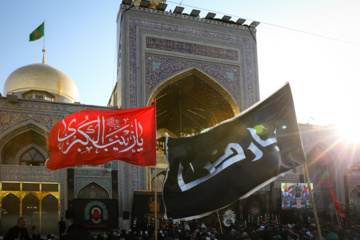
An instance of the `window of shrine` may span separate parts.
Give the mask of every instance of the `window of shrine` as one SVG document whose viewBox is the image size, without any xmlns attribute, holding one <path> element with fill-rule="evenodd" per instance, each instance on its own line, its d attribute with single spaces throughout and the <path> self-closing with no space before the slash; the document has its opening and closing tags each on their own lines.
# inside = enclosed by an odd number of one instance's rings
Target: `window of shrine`
<svg viewBox="0 0 360 240">
<path fill-rule="evenodd" d="M 21 95 L 24 97 L 22 98 L 29 99 L 42 100 L 51 101 L 55 101 L 55 97 L 47 92 L 39 91 L 29 91 Z"/>
<path fill-rule="evenodd" d="M 22 155 L 20 159 L 20 165 L 35 166 L 44 166 L 45 160 L 44 156 L 38 151 L 34 148 L 31 148 Z"/>
</svg>

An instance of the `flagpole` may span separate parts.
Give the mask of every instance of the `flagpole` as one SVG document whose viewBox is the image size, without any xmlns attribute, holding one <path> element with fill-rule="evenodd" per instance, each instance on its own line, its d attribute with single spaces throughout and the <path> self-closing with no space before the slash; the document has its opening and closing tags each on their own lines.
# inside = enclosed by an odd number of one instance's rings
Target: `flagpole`
<svg viewBox="0 0 360 240">
<path fill-rule="evenodd" d="M 155 174 L 154 181 L 154 185 L 155 201 L 155 240 L 157 240 L 157 235 L 158 235 L 157 231 L 158 227 L 157 212 L 158 210 L 157 207 L 158 209 L 157 198 L 157 175 L 156 177 L 157 173 L 157 165 L 155 165 L 154 174 Z"/>
<path fill-rule="evenodd" d="M 318 233 L 319 239 L 322 239 L 321 232 L 321 231 L 318 218 L 315 204 L 313 196 L 312 189 L 310 182 L 309 174 L 308 171 L 307 162 L 304 163 L 304 168 L 307 181 L 307 183 L 309 187 L 310 197 L 313 208 L 314 215 L 316 223 L 316 225 Z"/>
<path fill-rule="evenodd" d="M 154 184 L 155 192 L 154 190 L 155 196 L 155 229 L 155 240 L 159 239 L 158 238 L 158 230 L 157 232 L 158 226 L 157 213 L 158 209 L 157 194 L 157 163 L 156 163 L 155 167 L 154 171 L 155 170 Z M 155 130 L 157 130 L 157 126 L 156 109 L 156 97 L 155 99 L 154 97 L 153 102 L 155 106 Z M 155 150 L 156 148 L 156 140 L 155 142 Z M 156 159 L 156 155 L 155 153 L 155 157 Z"/>
<path fill-rule="evenodd" d="M 43 40 L 43 48 L 42 52 L 43 52 L 42 64 L 45 64 L 45 51 L 46 53 L 45 46 L 45 34 L 44 32 Z M 45 32 L 45 19 L 44 21 L 44 30 Z"/>
<path fill-rule="evenodd" d="M 220 220 L 219 212 L 217 209 L 217 214 L 220 227 L 221 233 L 222 235 L 223 233 L 222 224 Z"/>
<path fill-rule="evenodd" d="M 341 228 L 339 219 L 337 211 L 335 205 L 334 200 L 332 204 L 333 206 L 333 207 L 337 220 L 339 228 Z"/>
</svg>

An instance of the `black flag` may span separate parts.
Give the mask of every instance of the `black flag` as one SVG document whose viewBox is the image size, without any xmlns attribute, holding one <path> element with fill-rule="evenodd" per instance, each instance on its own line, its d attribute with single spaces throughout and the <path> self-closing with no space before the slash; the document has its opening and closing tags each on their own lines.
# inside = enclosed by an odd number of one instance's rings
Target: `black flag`
<svg viewBox="0 0 360 240">
<path fill-rule="evenodd" d="M 252 107 L 240 115 L 224 122 L 196 136 L 181 138 L 167 138 L 167 156 L 169 164 L 163 190 L 163 197 L 165 208 L 165 218 L 188 220 L 205 216 L 230 204 L 240 198 L 245 198 L 258 189 L 273 181 L 281 173 L 285 172 L 306 161 L 301 142 L 291 91 L 289 84 L 287 84 L 268 98 Z"/>
</svg>

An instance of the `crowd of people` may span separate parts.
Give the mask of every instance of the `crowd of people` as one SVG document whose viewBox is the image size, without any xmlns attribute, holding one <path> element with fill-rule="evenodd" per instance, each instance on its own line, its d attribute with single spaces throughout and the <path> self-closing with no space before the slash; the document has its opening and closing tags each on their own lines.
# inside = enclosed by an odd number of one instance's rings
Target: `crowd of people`
<svg viewBox="0 0 360 240">
<path fill-rule="evenodd" d="M 243 224 L 239 224 L 235 223 L 228 227 L 220 227 L 219 224 L 204 224 L 199 221 L 193 220 L 184 228 L 180 229 L 176 227 L 163 229 L 158 232 L 158 239 L 169 240 L 250 240 L 273 240 L 277 239 L 288 240 L 304 240 L 319 239 L 319 234 L 317 230 L 316 224 L 310 222 L 306 220 L 298 219 L 298 221 L 286 224 L 280 223 L 273 221 L 261 224 L 257 223 Z M 350 224 L 338 224 L 331 221 L 326 221 L 320 225 L 320 228 L 322 239 L 329 240 L 360 240 L 360 227 Z M 150 240 L 154 239 L 154 233 L 146 234 L 142 231 L 135 231 L 123 235 L 115 239 L 136 240 Z"/>
<path fill-rule="evenodd" d="M 226 227 L 216 222 L 206 224 L 200 220 L 194 220 L 178 224 L 170 223 L 166 225 L 162 224 L 158 226 L 157 239 L 162 240 L 259 240 L 273 240 L 277 239 L 286 240 L 306 240 L 319 239 L 318 229 L 315 223 L 308 218 L 301 217 L 290 223 L 281 223 L 276 221 L 262 222 L 243 223 L 241 224 L 236 222 Z M 10 228 L 4 239 L 7 240 L 155 240 L 155 235 L 154 226 L 150 224 L 132 226 L 132 228 L 127 230 L 92 233 L 78 224 L 73 224 L 68 227 L 66 232 L 63 232 L 63 226 L 59 221 L 60 234 L 57 236 L 50 234 L 44 238 L 39 235 L 30 236 L 26 228 L 25 219 L 20 216 L 16 226 Z M 327 240 L 360 240 L 360 226 L 356 225 L 356 222 L 350 220 L 346 221 L 339 221 L 337 224 L 330 220 L 321 222 L 320 227 L 322 239 Z"/>
</svg>

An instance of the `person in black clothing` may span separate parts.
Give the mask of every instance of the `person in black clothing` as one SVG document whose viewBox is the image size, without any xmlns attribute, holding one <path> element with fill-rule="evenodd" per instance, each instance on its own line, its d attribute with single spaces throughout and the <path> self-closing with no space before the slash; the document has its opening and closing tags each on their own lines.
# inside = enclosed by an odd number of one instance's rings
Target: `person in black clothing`
<svg viewBox="0 0 360 240">
<path fill-rule="evenodd" d="M 30 240 L 30 236 L 25 226 L 26 224 L 26 222 L 24 218 L 23 217 L 19 217 L 17 221 L 17 225 L 9 229 L 4 239 L 5 240 Z"/>
<path fill-rule="evenodd" d="M 58 223 L 59 232 L 59 236 L 61 236 L 65 233 L 66 225 L 65 220 L 64 222 L 63 216 L 60 221 Z"/>
<path fill-rule="evenodd" d="M 85 230 L 82 225 L 78 224 L 71 224 L 68 229 L 67 234 L 61 236 L 60 239 L 61 240 L 94 240 L 94 238 L 87 232 Z"/>
</svg>

